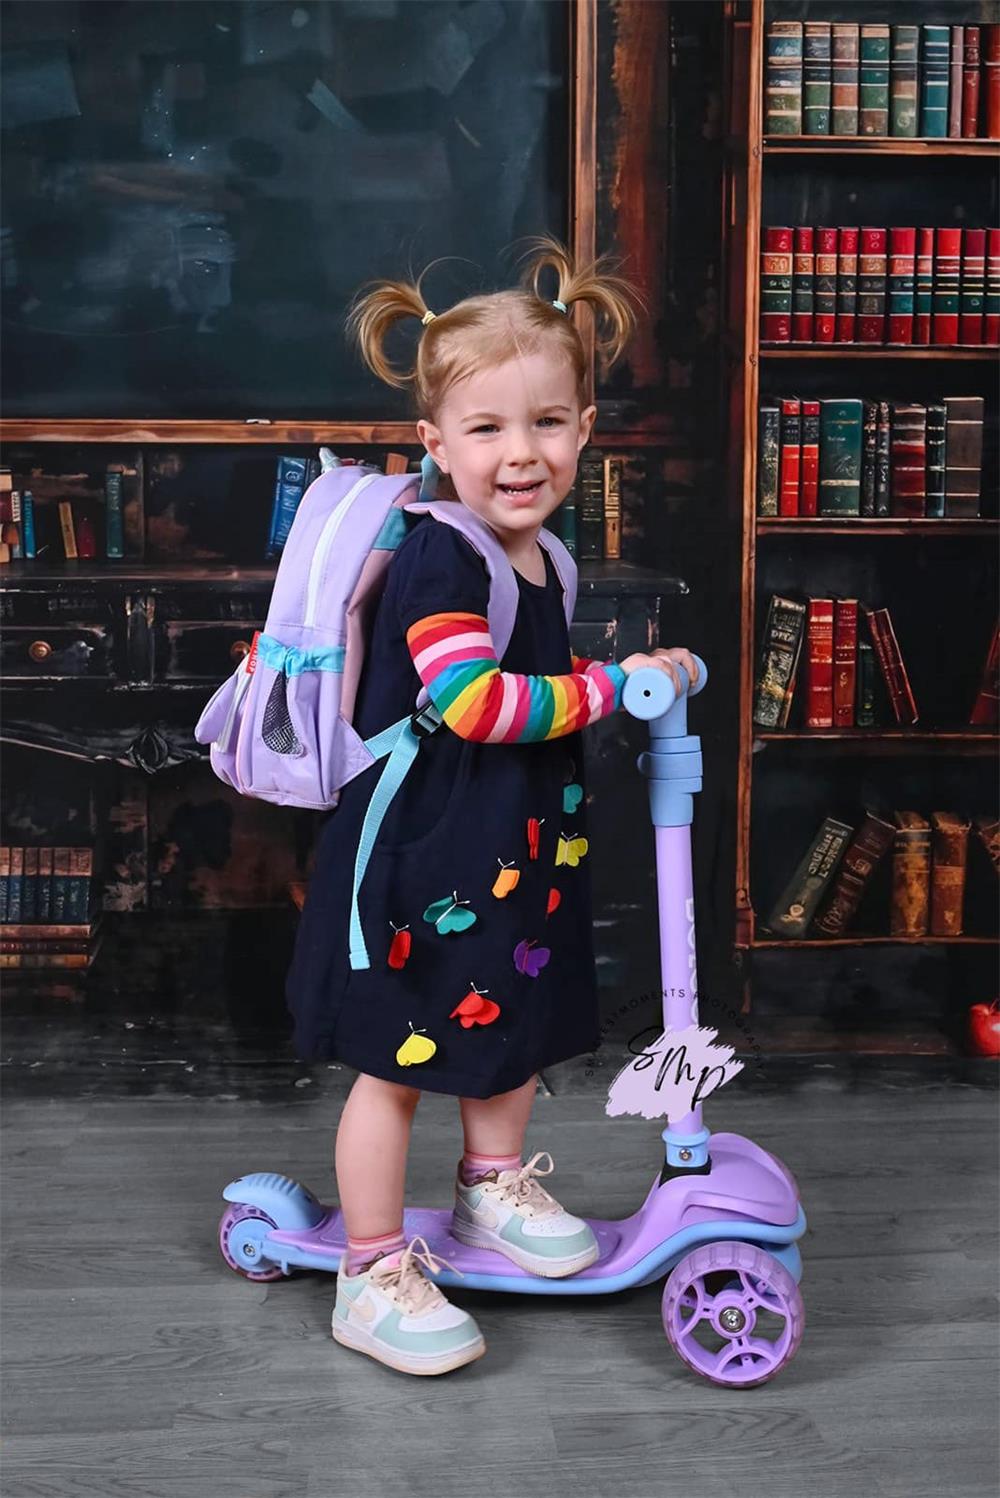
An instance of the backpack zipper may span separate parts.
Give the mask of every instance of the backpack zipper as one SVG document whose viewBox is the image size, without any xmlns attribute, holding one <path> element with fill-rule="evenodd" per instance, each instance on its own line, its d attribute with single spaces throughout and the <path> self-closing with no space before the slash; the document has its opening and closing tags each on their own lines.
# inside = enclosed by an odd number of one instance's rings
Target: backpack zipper
<svg viewBox="0 0 1000 1498">
<path fill-rule="evenodd" d="M 368 485 L 382 475 L 370 474 L 360 479 L 339 503 L 325 524 L 310 566 L 304 623 L 306 627 L 313 627 L 318 605 L 319 590 L 326 559 L 340 526 L 353 502 Z"/>
</svg>

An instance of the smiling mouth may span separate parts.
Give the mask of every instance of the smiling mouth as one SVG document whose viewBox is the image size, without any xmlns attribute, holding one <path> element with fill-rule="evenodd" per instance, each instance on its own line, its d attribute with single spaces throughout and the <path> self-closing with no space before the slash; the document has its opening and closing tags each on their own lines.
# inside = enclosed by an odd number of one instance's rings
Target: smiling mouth
<svg viewBox="0 0 1000 1498">
<path fill-rule="evenodd" d="M 501 484 L 497 486 L 504 493 L 512 496 L 527 495 L 533 494 L 540 488 L 543 481 L 539 480 L 532 483 L 524 484 L 509 485 Z"/>
</svg>

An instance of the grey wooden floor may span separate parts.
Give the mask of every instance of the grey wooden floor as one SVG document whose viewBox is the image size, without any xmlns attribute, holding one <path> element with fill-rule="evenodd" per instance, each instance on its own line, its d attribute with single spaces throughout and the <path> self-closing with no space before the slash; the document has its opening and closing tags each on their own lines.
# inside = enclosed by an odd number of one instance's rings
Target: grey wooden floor
<svg viewBox="0 0 1000 1498">
<path fill-rule="evenodd" d="M 701 1383 L 672 1354 L 660 1325 L 660 1285 L 605 1298 L 554 1299 L 452 1292 L 479 1320 L 489 1344 L 485 1358 L 449 1376 L 420 1380 L 390 1371 L 333 1343 L 328 1330 L 335 1280 L 317 1273 L 268 1287 L 246 1283 L 225 1269 L 214 1242 L 223 1183 L 251 1168 L 282 1168 L 332 1199 L 332 1135 L 349 1074 L 318 1088 L 284 1083 L 262 1097 L 18 1096 L 5 1103 L 4 1498 L 475 1498 L 485 1494 L 572 1498 L 677 1494 L 687 1498 L 992 1498 L 997 1491 L 997 1108 L 990 1084 L 866 1081 L 848 1070 L 815 1065 L 780 1090 L 733 1082 L 705 1107 L 710 1128 L 745 1133 L 781 1156 L 797 1175 L 810 1226 L 803 1243 L 806 1334 L 796 1359 L 770 1384 L 737 1394 Z M 569 1208 L 614 1217 L 635 1209 L 661 1161 L 658 1125 L 603 1116 L 603 1095 L 538 1096 L 526 1146 L 554 1154 L 553 1190 Z M 418 1110 L 407 1202 L 446 1206 L 460 1141 L 454 1102 L 428 1094 Z"/>
</svg>

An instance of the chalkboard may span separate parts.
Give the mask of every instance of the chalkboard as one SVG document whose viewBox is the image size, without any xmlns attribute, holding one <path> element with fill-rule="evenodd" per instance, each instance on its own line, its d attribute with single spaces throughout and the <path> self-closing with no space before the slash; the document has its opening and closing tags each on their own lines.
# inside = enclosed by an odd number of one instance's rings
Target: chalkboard
<svg viewBox="0 0 1000 1498">
<path fill-rule="evenodd" d="M 438 310 L 470 292 L 514 284 L 520 237 L 546 230 L 567 234 L 569 191 L 569 0 L 131 0 L 122 3 L 9 0 L 3 4 L 0 219 L 3 409 L 7 417 L 406 419 L 410 398 L 373 380 L 344 341 L 344 311 L 359 284 L 371 277 L 415 273 L 441 256 L 423 283 L 428 304 Z M 416 321 L 392 349 L 406 359 L 420 330 Z"/>
</svg>

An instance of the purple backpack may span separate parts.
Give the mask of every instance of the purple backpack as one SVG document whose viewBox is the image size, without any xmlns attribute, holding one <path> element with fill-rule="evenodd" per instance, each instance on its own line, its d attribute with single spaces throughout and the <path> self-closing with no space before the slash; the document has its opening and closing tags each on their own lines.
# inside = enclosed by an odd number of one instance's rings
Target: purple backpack
<svg viewBox="0 0 1000 1498">
<path fill-rule="evenodd" d="M 207 703 L 193 731 L 198 742 L 210 745 L 210 762 L 217 776 L 245 796 L 321 811 L 336 807 L 342 787 L 385 755 L 389 756 L 366 813 L 356 862 L 351 922 L 351 966 L 369 967 L 357 913 L 357 894 L 379 825 L 424 736 L 440 726 L 442 719 L 422 686 L 412 714 L 365 741 L 351 725 L 371 627 L 392 554 L 410 528 L 406 516 L 426 513 L 460 531 L 482 556 L 490 576 L 488 623 L 498 660 L 502 660 L 514 627 L 519 592 L 514 571 L 492 529 L 461 502 L 420 498 L 420 475 L 359 474 L 355 467 L 339 467 L 319 475 L 303 496 L 279 561 L 264 631 L 256 636 L 250 652 Z M 572 620 L 577 588 L 577 566 L 562 541 L 542 528 L 537 539 L 551 557 L 563 588 L 567 625 Z"/>
</svg>

